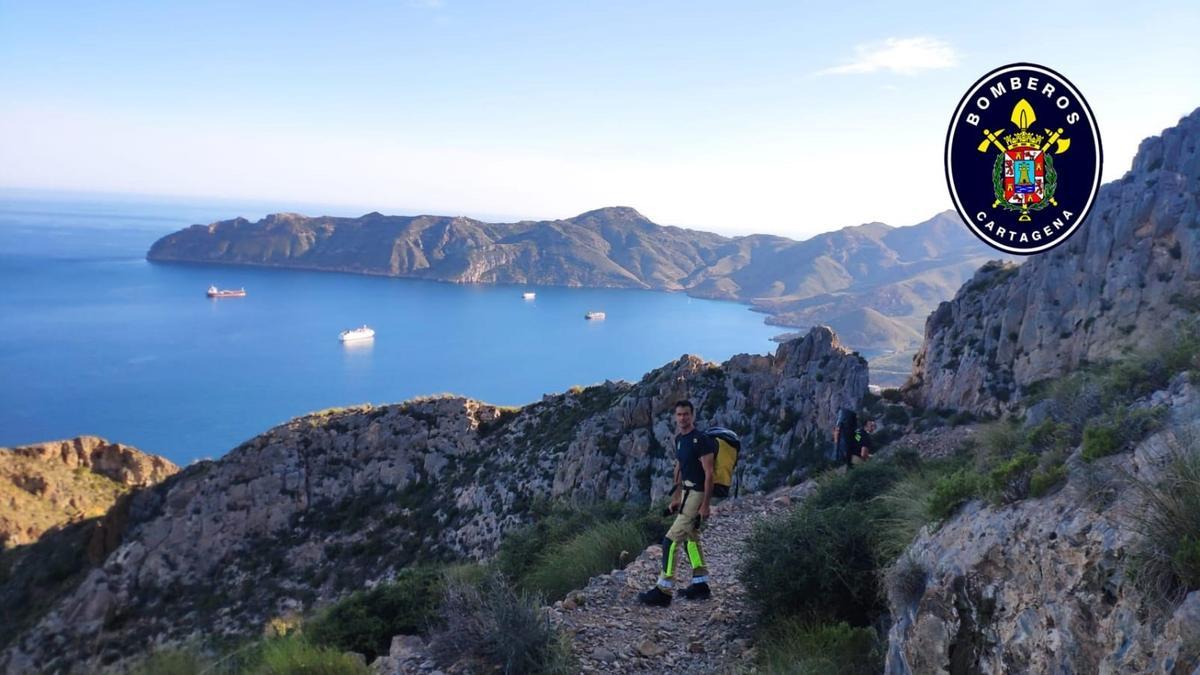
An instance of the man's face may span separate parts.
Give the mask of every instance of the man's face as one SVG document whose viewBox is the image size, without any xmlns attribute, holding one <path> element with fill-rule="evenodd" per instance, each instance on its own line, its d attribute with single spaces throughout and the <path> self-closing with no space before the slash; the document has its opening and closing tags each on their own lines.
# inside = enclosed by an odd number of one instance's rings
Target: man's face
<svg viewBox="0 0 1200 675">
<path fill-rule="evenodd" d="M 873 421 L 868 421 L 864 426 L 865 430 L 869 433 L 874 433 L 876 426 Z"/>
<path fill-rule="evenodd" d="M 678 430 L 686 433 L 693 426 L 693 415 L 692 410 L 684 406 L 680 406 L 675 408 L 675 418 Z"/>
</svg>

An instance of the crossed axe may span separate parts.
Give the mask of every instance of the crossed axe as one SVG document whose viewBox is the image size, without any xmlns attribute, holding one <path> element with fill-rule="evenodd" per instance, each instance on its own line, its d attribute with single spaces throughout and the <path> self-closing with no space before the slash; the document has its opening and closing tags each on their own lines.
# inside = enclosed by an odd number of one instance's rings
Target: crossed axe
<svg viewBox="0 0 1200 675">
<path fill-rule="evenodd" d="M 1054 154 L 1063 154 L 1070 146 L 1070 139 L 1062 138 L 1063 128 L 1052 131 L 1048 129 L 1044 130 L 1047 135 L 1047 141 L 1040 149 L 1044 152 L 1055 146 Z M 999 139 L 1005 130 L 1001 129 L 993 132 L 985 128 L 983 132 L 985 138 L 976 149 L 981 152 L 986 152 L 990 145 L 994 144 L 1001 152 L 1005 152 L 1009 149 Z"/>
</svg>

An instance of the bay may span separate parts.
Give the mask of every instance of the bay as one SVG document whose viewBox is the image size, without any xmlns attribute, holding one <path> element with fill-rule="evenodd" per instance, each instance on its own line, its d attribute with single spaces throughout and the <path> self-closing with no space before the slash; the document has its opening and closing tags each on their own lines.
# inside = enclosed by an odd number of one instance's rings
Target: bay
<svg viewBox="0 0 1200 675">
<path fill-rule="evenodd" d="M 243 215 L 254 219 L 281 205 L 1 194 L 0 205 L 0 445 L 9 446 L 92 433 L 165 456 L 179 464 L 221 455 L 249 438 L 291 418 L 328 407 L 398 402 L 415 396 L 449 392 L 507 406 L 537 401 L 542 394 L 613 379 L 633 380 L 687 352 L 718 363 L 735 354 L 773 352 L 769 337 L 780 332 L 742 304 L 693 299 L 684 295 L 632 290 L 463 285 L 415 280 L 262 268 L 149 263 L 144 254 L 156 238 L 185 226 Z M 374 341 L 342 345 L 338 332 L 365 324 L 377 331 Z M 247 289 L 246 298 L 211 300 L 204 296 L 208 285 Z M 606 311 L 604 321 L 585 321 L 585 311 Z M 538 295 L 530 302 L 521 297 L 526 289 Z"/>
</svg>

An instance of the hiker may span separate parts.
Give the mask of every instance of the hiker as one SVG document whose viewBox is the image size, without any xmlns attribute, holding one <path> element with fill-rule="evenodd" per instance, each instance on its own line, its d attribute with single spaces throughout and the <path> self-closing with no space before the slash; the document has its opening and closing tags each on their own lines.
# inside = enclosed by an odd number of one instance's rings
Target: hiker
<svg viewBox="0 0 1200 675">
<path fill-rule="evenodd" d="M 873 420 L 867 419 L 861 428 L 855 431 L 853 444 L 857 449 L 856 453 L 848 459 L 848 466 L 855 463 L 865 462 L 870 459 L 874 447 L 871 435 L 875 430 L 876 426 Z"/>
<path fill-rule="evenodd" d="M 637 596 L 643 604 L 667 607 L 671 604 L 674 575 L 679 558 L 685 550 L 692 569 L 691 585 L 679 592 L 684 598 L 698 600 L 710 598 L 711 593 L 708 582 L 708 572 L 703 559 L 700 543 L 700 528 L 703 520 L 710 516 L 710 504 L 714 482 L 714 458 L 717 448 L 717 441 L 694 427 L 694 406 L 689 400 L 680 400 L 674 404 L 674 414 L 676 422 L 674 484 L 669 511 L 678 514 L 663 540 L 662 571 L 655 586 Z"/>
<path fill-rule="evenodd" d="M 841 408 L 838 413 L 837 420 L 833 432 L 833 438 L 835 449 L 834 461 L 844 461 L 849 469 L 852 462 L 852 457 L 859 451 L 855 444 L 855 436 L 857 429 L 857 416 L 854 410 L 847 408 Z"/>
</svg>

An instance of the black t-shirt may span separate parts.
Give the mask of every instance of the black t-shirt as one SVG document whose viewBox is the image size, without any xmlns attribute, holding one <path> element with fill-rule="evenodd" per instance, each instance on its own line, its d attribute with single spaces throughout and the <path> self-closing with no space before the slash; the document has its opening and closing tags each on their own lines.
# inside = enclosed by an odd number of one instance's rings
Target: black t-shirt
<svg viewBox="0 0 1200 675">
<path fill-rule="evenodd" d="M 708 454 L 714 454 L 717 450 L 716 440 L 694 428 L 690 433 L 676 436 L 675 441 L 676 458 L 680 466 L 681 480 L 693 482 L 697 487 L 704 488 L 705 474 L 699 457 Z"/>
<path fill-rule="evenodd" d="M 860 454 L 862 449 L 865 448 L 869 452 L 873 452 L 872 442 L 869 433 L 863 429 L 857 429 L 854 435 L 854 445 L 856 446 L 854 454 Z"/>
</svg>

